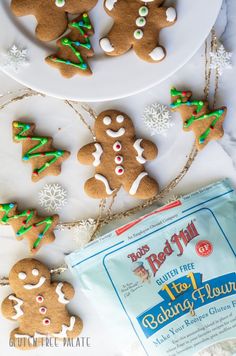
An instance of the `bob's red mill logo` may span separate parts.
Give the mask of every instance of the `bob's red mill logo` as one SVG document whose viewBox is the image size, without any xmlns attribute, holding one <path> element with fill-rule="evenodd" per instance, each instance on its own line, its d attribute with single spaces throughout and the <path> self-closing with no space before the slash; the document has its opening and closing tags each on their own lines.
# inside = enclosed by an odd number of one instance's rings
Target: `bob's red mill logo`
<svg viewBox="0 0 236 356">
<path fill-rule="evenodd" d="M 131 259 L 132 262 L 135 262 L 145 255 L 146 260 L 150 266 L 154 276 L 164 262 L 168 256 L 173 254 L 177 246 L 177 256 L 182 256 L 185 248 L 189 243 L 190 241 L 199 236 L 198 232 L 193 221 L 191 221 L 186 228 L 181 230 L 178 234 L 174 234 L 169 240 L 167 239 L 164 245 L 162 250 L 156 253 L 152 253 L 147 256 L 147 254 L 150 250 L 150 247 L 148 245 L 144 245 L 137 250 L 136 252 L 130 253 L 127 257 Z"/>
</svg>

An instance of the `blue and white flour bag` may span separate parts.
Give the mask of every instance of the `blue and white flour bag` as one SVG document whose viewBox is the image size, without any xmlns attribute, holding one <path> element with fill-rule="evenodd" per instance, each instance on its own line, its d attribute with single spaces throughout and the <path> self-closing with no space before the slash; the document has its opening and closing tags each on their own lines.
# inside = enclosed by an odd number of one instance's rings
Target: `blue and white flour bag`
<svg viewBox="0 0 236 356">
<path fill-rule="evenodd" d="M 129 348 L 128 355 L 190 356 L 196 354 L 216 355 L 217 353 L 203 353 L 208 348 L 226 344 L 230 351 L 220 355 L 236 355 L 236 230 L 236 194 L 227 179 L 193 193 L 154 211 L 111 232 L 66 257 L 66 262 L 76 277 L 81 288 L 112 331 L 116 335 L 116 339 Z"/>
</svg>

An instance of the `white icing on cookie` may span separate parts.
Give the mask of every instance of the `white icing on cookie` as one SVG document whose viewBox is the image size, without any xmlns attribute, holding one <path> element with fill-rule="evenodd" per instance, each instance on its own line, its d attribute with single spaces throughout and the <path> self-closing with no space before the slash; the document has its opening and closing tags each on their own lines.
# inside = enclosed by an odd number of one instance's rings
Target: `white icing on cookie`
<svg viewBox="0 0 236 356">
<path fill-rule="evenodd" d="M 67 336 L 67 331 L 72 331 L 74 327 L 75 321 L 76 320 L 74 316 L 71 316 L 70 319 L 70 325 L 68 326 L 64 324 L 62 324 L 62 329 L 60 333 L 53 333 L 52 335 L 57 338 L 66 338 Z"/>
<path fill-rule="evenodd" d="M 35 268 L 35 269 L 32 270 L 32 274 L 35 276 L 38 276 L 39 274 L 39 270 Z"/>
<path fill-rule="evenodd" d="M 162 47 L 157 47 L 153 49 L 149 54 L 149 55 L 154 61 L 158 61 L 162 60 L 165 56 L 165 53 Z"/>
<path fill-rule="evenodd" d="M 166 18 L 168 22 L 174 22 L 176 19 L 176 12 L 175 8 L 171 7 L 169 7 L 166 11 Z"/>
<path fill-rule="evenodd" d="M 123 156 L 119 155 L 114 157 L 116 158 L 114 159 L 116 164 L 119 164 L 123 162 Z"/>
<path fill-rule="evenodd" d="M 143 35 L 143 31 L 140 29 L 136 29 L 134 32 L 134 38 L 138 40 L 141 39 L 142 39 Z"/>
<path fill-rule="evenodd" d="M 66 0 L 55 0 L 55 5 L 58 7 L 63 7 L 65 4 Z"/>
<path fill-rule="evenodd" d="M 117 166 L 115 169 L 115 173 L 118 175 L 122 175 L 124 172 L 124 168 L 121 166 Z"/>
<path fill-rule="evenodd" d="M 152 2 L 155 0 L 140 0 L 145 3 Z"/>
<path fill-rule="evenodd" d="M 63 292 L 62 291 L 63 283 L 61 282 L 59 283 L 58 284 L 56 288 L 56 292 L 58 296 L 58 301 L 63 304 L 65 304 L 69 303 L 69 300 L 65 298 L 65 296 Z"/>
<path fill-rule="evenodd" d="M 110 42 L 108 38 L 102 38 L 100 41 L 100 45 L 103 50 L 103 51 L 108 53 L 114 51 L 114 48 Z"/>
<path fill-rule="evenodd" d="M 146 161 L 146 160 L 142 155 L 142 154 L 144 151 L 144 150 L 141 146 L 142 139 L 137 139 L 133 145 L 133 146 L 135 149 L 137 153 L 136 159 L 140 164 L 144 164 Z"/>
<path fill-rule="evenodd" d="M 116 141 L 113 146 L 113 150 L 116 152 L 119 152 L 121 150 L 122 146 L 120 142 L 118 141 Z"/>
<path fill-rule="evenodd" d="M 117 0 L 106 0 L 105 3 L 105 7 L 110 11 L 114 8 L 115 2 L 116 4 Z"/>
<path fill-rule="evenodd" d="M 103 152 L 102 146 L 100 144 L 96 143 L 93 145 L 95 145 L 96 151 L 91 154 L 94 156 L 93 166 L 97 167 L 98 166 L 100 165 L 101 161 L 100 159 Z"/>
<path fill-rule="evenodd" d="M 111 137 L 114 138 L 122 136 L 125 134 L 125 130 L 123 127 L 121 128 L 117 131 L 114 131 L 110 129 L 106 130 L 106 134 Z"/>
<path fill-rule="evenodd" d="M 110 125 L 112 120 L 111 121 L 111 117 L 107 116 L 106 115 L 103 119 L 103 123 L 106 125 Z"/>
<path fill-rule="evenodd" d="M 17 304 L 14 305 L 14 308 L 16 312 L 17 313 L 13 316 L 11 318 L 15 320 L 17 319 L 24 314 L 21 308 L 22 304 L 23 306 L 23 302 L 22 300 L 18 298 L 13 295 L 11 295 L 7 298 L 10 300 L 12 300 L 16 302 Z"/>
<path fill-rule="evenodd" d="M 119 123 L 122 123 L 124 120 L 124 116 L 123 115 L 119 115 L 116 117 L 116 121 Z"/>
<path fill-rule="evenodd" d="M 144 177 L 148 175 L 148 173 L 147 172 L 143 172 L 141 173 L 140 173 L 133 183 L 129 191 L 130 196 L 131 195 L 135 195 L 139 187 L 141 181 Z"/>
<path fill-rule="evenodd" d="M 24 287 L 25 289 L 30 290 L 34 289 L 39 288 L 43 285 L 46 280 L 47 279 L 43 276 L 41 276 L 38 283 L 36 284 L 25 284 Z"/>
<path fill-rule="evenodd" d="M 100 181 L 105 185 L 106 191 L 107 194 L 110 195 L 115 191 L 111 189 L 109 185 L 108 181 L 103 175 L 99 174 L 95 174 L 95 178 Z"/>
<path fill-rule="evenodd" d="M 22 272 L 19 272 L 18 274 L 18 278 L 22 280 L 24 280 L 26 277 L 26 273 Z"/>
</svg>

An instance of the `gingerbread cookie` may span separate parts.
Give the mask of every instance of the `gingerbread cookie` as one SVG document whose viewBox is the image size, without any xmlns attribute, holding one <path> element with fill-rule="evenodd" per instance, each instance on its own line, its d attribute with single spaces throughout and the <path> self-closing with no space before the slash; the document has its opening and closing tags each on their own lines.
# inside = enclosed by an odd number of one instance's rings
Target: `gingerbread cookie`
<svg viewBox="0 0 236 356">
<path fill-rule="evenodd" d="M 171 96 L 172 102 L 171 107 L 173 111 L 179 111 L 182 117 L 183 121 L 183 127 L 185 131 L 193 131 L 196 137 L 196 145 L 198 150 L 203 149 L 210 141 L 219 139 L 223 136 L 224 132 L 222 125 L 226 116 L 227 111 L 227 107 L 222 107 L 218 109 L 210 110 L 208 102 L 203 100 L 191 100 L 192 95 L 192 91 L 179 91 L 172 87 L 171 92 Z"/>
<path fill-rule="evenodd" d="M 32 349 L 45 343 L 45 339 L 51 337 L 60 339 L 77 337 L 80 333 L 83 327 L 82 320 L 77 316 L 71 316 L 67 310 L 66 306 L 74 295 L 74 289 L 68 282 L 51 282 L 50 271 L 46 266 L 36 259 L 24 259 L 17 262 L 10 271 L 9 278 L 9 283 L 15 294 L 10 294 L 2 303 L 1 307 L 4 317 L 14 321 L 18 321 L 19 327 L 13 330 L 10 335 L 10 343 L 17 348 L 23 350 Z"/>
<path fill-rule="evenodd" d="M 159 45 L 158 40 L 160 31 L 164 28 L 173 25 L 176 21 L 177 16 L 175 8 L 171 7 L 162 7 L 164 0 L 151 0 L 147 1 L 139 0 L 104 0 L 104 7 L 106 11 L 114 20 L 114 24 L 107 36 L 101 39 L 100 42 L 101 47 L 107 55 L 114 56 L 118 56 L 126 53 L 129 49 L 133 48 L 136 54 L 142 59 L 148 62 L 155 63 L 163 60 L 166 55 L 166 51 L 163 47 Z"/>
<path fill-rule="evenodd" d="M 94 198 L 103 198 L 111 196 L 116 193 L 121 186 L 132 196 L 142 199 L 147 199 L 155 196 L 158 192 L 158 185 L 154 179 L 149 176 L 144 167 L 144 163 L 148 160 L 152 160 L 156 158 L 157 154 L 157 148 L 155 144 L 148 140 L 135 138 L 135 131 L 131 119 L 125 114 L 119 111 L 113 110 L 109 110 L 101 113 L 97 118 L 95 122 L 95 128 L 96 142 L 88 144 L 81 148 L 78 154 L 78 159 L 82 164 L 93 165 L 95 168 L 95 176 L 89 179 L 85 184 L 85 190 L 88 195 Z"/>
<path fill-rule="evenodd" d="M 63 34 L 67 27 L 68 23 L 68 18 L 67 14 L 79 14 L 90 11 L 96 4 L 98 0 L 12 0 L 11 5 L 12 12 L 17 16 L 34 15 L 36 18 L 38 24 L 36 28 L 36 36 L 42 41 L 51 41 L 57 38 Z"/>
<path fill-rule="evenodd" d="M 51 243 L 55 240 L 55 236 L 53 231 L 58 223 L 59 219 L 58 215 L 54 215 L 45 217 L 42 217 L 38 215 L 36 210 L 32 209 L 28 209 L 18 213 L 17 204 L 13 203 L 9 203 L 7 204 L 0 204 L 0 224 L 7 224 L 11 225 L 15 232 L 18 240 L 22 240 L 24 238 L 28 239 L 29 244 L 31 252 L 35 253 L 45 244 Z"/>
<path fill-rule="evenodd" d="M 18 143 L 22 143 L 22 157 L 23 161 L 31 163 L 33 168 L 32 180 L 36 182 L 48 175 L 59 175 L 61 171 L 61 165 L 70 155 L 69 151 L 57 150 L 52 146 L 52 141 L 53 141 L 51 137 L 43 137 L 34 135 L 35 128 L 35 124 L 31 123 L 26 123 L 15 121 L 13 124 L 13 138 L 14 142 Z"/>
<path fill-rule="evenodd" d="M 86 61 L 88 58 L 93 56 L 94 54 L 89 37 L 94 33 L 93 28 L 87 13 L 85 13 L 76 19 L 69 23 L 69 28 L 72 30 L 66 36 L 61 38 L 57 41 L 57 45 L 59 48 L 57 53 L 46 58 L 46 62 L 50 65 L 60 70 L 61 74 L 66 78 L 70 78 L 77 74 L 86 75 L 91 75 L 92 72 Z"/>
</svg>

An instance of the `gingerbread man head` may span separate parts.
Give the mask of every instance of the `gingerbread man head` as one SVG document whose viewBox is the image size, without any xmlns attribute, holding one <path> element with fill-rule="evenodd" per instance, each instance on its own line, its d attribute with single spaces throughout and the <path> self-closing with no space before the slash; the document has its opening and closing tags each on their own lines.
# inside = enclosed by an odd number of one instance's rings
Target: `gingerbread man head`
<svg viewBox="0 0 236 356">
<path fill-rule="evenodd" d="M 96 120 L 94 130 L 95 128 L 95 134 L 98 141 L 109 141 L 112 139 L 120 138 L 124 139 L 131 138 L 135 135 L 134 127 L 131 119 L 125 114 L 118 111 L 112 110 L 106 110 L 99 115 Z"/>
<path fill-rule="evenodd" d="M 50 273 L 47 267 L 43 265 L 40 261 L 33 259 L 23 259 L 14 265 L 9 275 L 9 282 L 11 286 L 15 293 L 21 297 L 27 298 L 31 298 L 32 294 L 38 293 L 38 290 L 44 291 L 49 287 L 50 283 Z"/>
<path fill-rule="evenodd" d="M 42 41 L 50 41 L 55 39 L 62 35 L 66 29 L 68 24 L 68 18 L 67 14 L 79 14 L 90 11 L 96 4 L 98 0 L 12 0 L 11 5 L 12 12 L 17 16 L 34 15 L 36 18 L 38 24 L 36 28 L 36 36 Z"/>
</svg>

